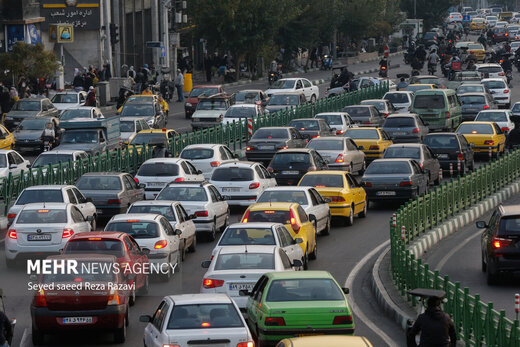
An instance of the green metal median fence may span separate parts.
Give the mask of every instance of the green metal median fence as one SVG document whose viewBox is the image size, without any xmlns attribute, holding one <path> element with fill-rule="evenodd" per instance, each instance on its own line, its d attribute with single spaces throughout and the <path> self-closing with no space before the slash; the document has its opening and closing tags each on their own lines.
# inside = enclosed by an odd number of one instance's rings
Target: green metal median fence
<svg viewBox="0 0 520 347">
<path fill-rule="evenodd" d="M 89 158 L 36 169 L 30 169 L 15 176 L 11 175 L 4 179 L 0 188 L 0 197 L 5 205 L 4 216 L 9 207 L 23 189 L 30 186 L 45 184 L 74 184 L 79 177 L 88 172 L 103 171 L 114 171 L 135 174 L 142 163 L 152 157 L 153 148 L 146 146 L 131 146 L 127 148 L 109 151 Z M 331 98 L 321 99 L 316 102 L 259 117 L 253 120 L 253 130 L 267 126 L 285 126 L 294 118 L 309 118 L 320 112 L 340 111 L 345 106 L 356 104 L 365 99 L 381 98 L 388 90 L 388 82 L 376 86 L 349 93 L 342 94 Z M 226 144 L 229 148 L 236 152 L 244 148 L 246 143 L 250 138 L 246 122 L 237 122 L 229 125 L 221 125 L 176 136 L 169 141 L 169 150 L 171 155 L 175 157 L 179 155 L 183 148 L 191 144 L 214 143 Z"/>
<path fill-rule="evenodd" d="M 520 346 L 520 330 L 518 320 L 512 321 L 505 317 L 505 311 L 495 311 L 492 304 L 481 301 L 479 295 L 470 295 L 468 288 L 461 288 L 459 283 L 450 282 L 449 278 L 429 269 L 428 264 L 424 264 L 421 259 L 415 259 L 414 255 L 407 249 L 407 245 L 417 237 L 451 217 L 493 194 L 507 185 L 520 178 L 520 150 L 515 150 L 492 162 L 485 165 L 465 176 L 453 179 L 416 199 L 405 204 L 396 212 L 396 226 L 390 220 L 391 262 L 394 280 L 402 294 L 406 296 L 406 291 L 418 287 L 444 290 L 447 294 L 447 302 L 444 306 L 446 312 L 452 315 L 459 336 L 467 345 L 478 346 L 494 346 L 507 347 Z M 407 297 L 415 305 L 415 297 Z"/>
</svg>

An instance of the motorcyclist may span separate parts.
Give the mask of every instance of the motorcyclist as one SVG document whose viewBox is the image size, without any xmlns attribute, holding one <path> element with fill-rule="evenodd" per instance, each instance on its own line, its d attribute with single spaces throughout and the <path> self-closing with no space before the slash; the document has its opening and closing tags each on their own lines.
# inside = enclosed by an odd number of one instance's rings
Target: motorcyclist
<svg viewBox="0 0 520 347">
<path fill-rule="evenodd" d="M 461 69 L 462 62 L 460 58 L 456 55 L 453 55 L 450 61 L 450 70 L 448 79 L 451 80 L 452 80 L 455 71 L 460 71 Z"/>
<path fill-rule="evenodd" d="M 344 68 L 342 68 L 341 72 L 337 80 L 337 85 L 338 83 L 341 87 L 342 86 L 348 83 L 352 77 L 351 78 L 351 74 L 346 67 Z"/>
<path fill-rule="evenodd" d="M 274 72 L 276 73 L 278 69 L 278 62 L 277 64 L 276 60 L 273 60 L 270 64 L 270 72 Z"/>
<path fill-rule="evenodd" d="M 506 74 L 512 72 L 512 63 L 508 56 L 504 57 L 502 62 L 501 65 L 503 69 Z"/>
<path fill-rule="evenodd" d="M 431 70 L 435 71 L 438 63 L 440 60 L 440 58 L 436 52 L 436 50 L 432 50 L 428 58 L 428 69 L 429 71 L 431 67 Z"/>
<path fill-rule="evenodd" d="M 483 33 L 481 33 L 478 39 L 478 42 L 482 44 L 485 50 L 486 48 L 487 50 L 487 42 L 486 38 L 485 38 Z"/>
<path fill-rule="evenodd" d="M 486 35 L 488 42 L 493 42 L 493 34 L 494 36 L 492 29 L 490 29 L 492 28 L 488 29 Z"/>
<path fill-rule="evenodd" d="M 427 54 L 423 46 L 424 45 L 419 45 L 419 46 L 416 50 L 415 55 L 423 64 L 424 62 Z"/>
<path fill-rule="evenodd" d="M 384 57 L 380 60 L 379 64 L 380 68 L 380 76 L 385 77 L 387 76 L 388 68 L 388 61 L 386 57 Z"/>
<path fill-rule="evenodd" d="M 509 43 L 509 42 L 506 41 L 503 46 L 504 52 L 506 53 L 510 53 L 511 51 L 511 47 Z"/>
<path fill-rule="evenodd" d="M 52 146 L 55 140 L 56 136 L 53 125 L 50 121 L 49 123 L 46 124 L 46 126 L 41 135 L 41 139 L 44 141 L 48 141 L 49 143 L 49 147 L 52 148 Z"/>
<path fill-rule="evenodd" d="M 415 56 L 412 61 L 411 66 L 413 70 L 415 70 L 420 71 L 422 69 L 423 65 L 423 64 L 419 59 L 417 56 Z"/>
</svg>

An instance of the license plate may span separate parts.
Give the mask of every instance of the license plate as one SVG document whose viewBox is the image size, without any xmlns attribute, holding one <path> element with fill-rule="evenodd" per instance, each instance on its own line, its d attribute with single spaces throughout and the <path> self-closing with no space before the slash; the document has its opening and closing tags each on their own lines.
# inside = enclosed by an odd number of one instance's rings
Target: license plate
<svg viewBox="0 0 520 347">
<path fill-rule="evenodd" d="M 255 284 L 230 284 L 229 286 L 229 290 L 237 291 L 242 290 L 246 290 L 250 291 L 253 289 L 254 285 Z"/>
<path fill-rule="evenodd" d="M 98 215 L 103 213 L 101 209 L 96 209 L 96 214 L 98 214 Z"/>
<path fill-rule="evenodd" d="M 406 135 L 406 132 L 394 132 L 393 135 Z"/>
<path fill-rule="evenodd" d="M 90 324 L 93 322 L 93 318 L 91 317 L 66 317 L 62 319 L 63 324 Z"/>
<path fill-rule="evenodd" d="M 222 191 L 225 192 L 239 192 L 240 190 L 240 188 L 230 187 L 226 187 L 222 188 Z"/>
<path fill-rule="evenodd" d="M 376 195 L 381 196 L 392 196 L 396 195 L 396 192 L 394 191 L 378 191 L 376 194 Z"/>
<path fill-rule="evenodd" d="M 258 149 L 261 150 L 274 150 L 274 146 L 258 146 Z"/>
<path fill-rule="evenodd" d="M 31 234 L 27 235 L 27 240 L 30 241 L 50 241 L 52 238 L 53 237 L 49 234 Z"/>
<path fill-rule="evenodd" d="M 438 157 L 440 159 L 448 159 L 449 157 L 449 155 L 447 154 L 439 154 Z"/>
<path fill-rule="evenodd" d="M 287 175 L 295 175 L 299 174 L 299 171 L 282 171 L 282 174 Z"/>
<path fill-rule="evenodd" d="M 167 184 L 166 182 L 152 182 L 147 184 L 149 185 L 147 186 L 163 186 Z"/>
</svg>

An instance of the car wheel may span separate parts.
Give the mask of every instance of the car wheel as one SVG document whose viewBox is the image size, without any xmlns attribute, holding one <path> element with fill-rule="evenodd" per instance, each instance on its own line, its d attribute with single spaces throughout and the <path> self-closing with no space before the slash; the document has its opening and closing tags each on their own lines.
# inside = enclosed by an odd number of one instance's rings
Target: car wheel
<svg viewBox="0 0 520 347">
<path fill-rule="evenodd" d="M 96 231 L 97 225 L 97 221 L 96 223 L 97 216 L 95 215 L 93 215 L 93 219 L 91 223 L 91 229 L 92 231 Z"/>
<path fill-rule="evenodd" d="M 363 175 L 366 170 L 366 161 L 364 160 L 362 164 L 362 168 L 363 169 L 359 170 L 358 174 L 361 175 Z"/>
<path fill-rule="evenodd" d="M 123 324 L 121 328 L 119 328 L 114 331 L 114 339 L 115 343 L 124 343 L 126 339 L 127 330 L 127 326 L 126 321 L 127 323 L 127 317 L 125 316 Z"/>
<path fill-rule="evenodd" d="M 187 250 L 185 246 L 185 240 L 184 240 L 182 245 L 183 246 L 179 248 L 180 260 L 183 261 L 185 260 Z"/>
<path fill-rule="evenodd" d="M 208 234 L 208 241 L 211 242 L 215 240 L 216 238 L 216 220 L 213 225 L 212 229 Z"/>
<path fill-rule="evenodd" d="M 321 231 L 320 235 L 325 236 L 330 234 L 331 224 L 331 217 L 330 212 L 327 219 L 327 223 L 325 229 Z"/>
<path fill-rule="evenodd" d="M 348 226 L 352 226 L 354 222 L 354 212 L 353 207 L 350 208 L 350 215 L 346 217 L 345 222 L 346 225 Z M 352 206 L 354 204 L 350 205 Z"/>
<path fill-rule="evenodd" d="M 364 207 L 362 212 L 360 212 L 358 216 L 361 218 L 366 218 L 368 210 L 368 200 L 366 199 L 364 203 Z"/>
<path fill-rule="evenodd" d="M 134 289 L 133 287 L 132 292 L 129 299 L 129 305 L 132 306 L 135 304 L 136 300 L 136 296 L 135 287 Z"/>
<path fill-rule="evenodd" d="M 306 249 L 303 259 L 302 258 L 303 266 L 304 270 L 308 270 L 308 264 L 309 258 L 308 254 L 307 249 Z"/>
<path fill-rule="evenodd" d="M 195 234 L 192 241 L 192 243 L 189 248 L 188 248 L 191 253 L 192 253 L 196 252 L 196 245 L 197 239 Z"/>
<path fill-rule="evenodd" d="M 311 104 L 312 103 L 315 103 L 317 98 L 316 99 L 316 95 L 313 94 L 310 99 Z"/>
<path fill-rule="evenodd" d="M 314 260 L 317 259 L 318 251 L 317 240 L 317 236 L 315 236 L 315 245 L 312 253 L 308 255 L 310 260 Z"/>
<path fill-rule="evenodd" d="M 481 260 L 481 268 L 482 272 L 486 272 L 487 268 L 487 265 L 484 260 L 484 255 L 482 255 Z"/>
</svg>

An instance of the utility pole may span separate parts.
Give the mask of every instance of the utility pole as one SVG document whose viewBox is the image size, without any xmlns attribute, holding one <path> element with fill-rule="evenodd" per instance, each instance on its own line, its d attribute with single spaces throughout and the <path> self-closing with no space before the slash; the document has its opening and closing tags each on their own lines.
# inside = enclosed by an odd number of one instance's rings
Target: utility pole
<svg viewBox="0 0 520 347">
<path fill-rule="evenodd" d="M 161 22 L 162 26 L 162 41 L 165 48 L 165 55 L 162 66 L 167 70 L 168 68 L 170 71 L 170 79 L 173 80 L 175 76 L 175 67 L 171 68 L 172 66 L 170 59 L 171 54 L 170 53 L 169 27 L 169 13 L 171 9 L 172 4 L 172 0 L 162 0 L 162 6 L 161 10 L 162 18 Z"/>
<path fill-rule="evenodd" d="M 115 42 L 114 47 L 114 67 L 111 71 L 113 76 L 120 77 L 121 73 L 121 46 L 120 39 Z M 121 31 L 120 18 L 121 14 L 120 7 L 120 0 L 113 0 L 113 21 L 116 27 Z M 113 35 L 116 33 L 110 33 Z M 124 14 L 124 9 L 123 12 Z"/>
<path fill-rule="evenodd" d="M 110 71 L 114 71 L 112 64 L 112 49 L 111 45 L 110 24 L 111 17 L 110 14 L 110 0 L 103 0 L 103 21 L 105 37 L 104 38 L 104 54 L 103 54 L 105 61 L 102 61 L 102 64 L 109 64 Z"/>
</svg>

